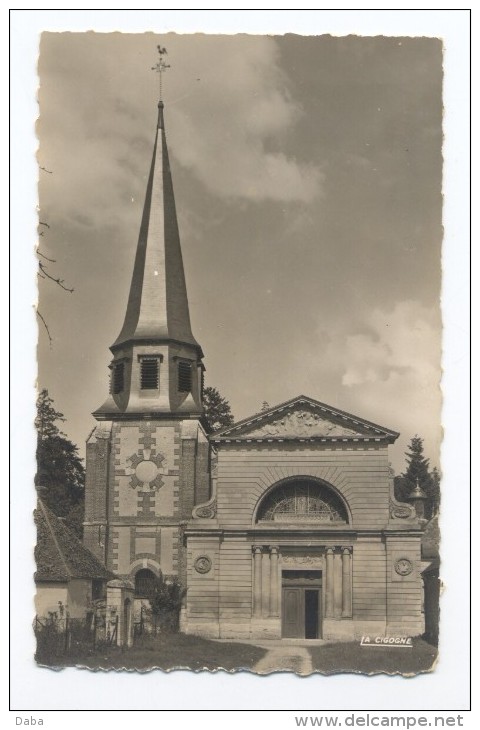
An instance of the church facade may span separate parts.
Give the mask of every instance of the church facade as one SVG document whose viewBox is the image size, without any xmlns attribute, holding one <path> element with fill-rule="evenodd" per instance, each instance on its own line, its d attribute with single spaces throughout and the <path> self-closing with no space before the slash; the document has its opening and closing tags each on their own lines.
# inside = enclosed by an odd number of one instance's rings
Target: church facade
<svg viewBox="0 0 480 730">
<path fill-rule="evenodd" d="M 153 154 L 124 325 L 112 349 L 110 392 L 104 404 L 93 413 L 98 423 L 87 441 L 87 469 L 84 543 L 110 571 L 133 582 L 139 600 L 146 596 L 154 576 L 177 577 L 186 590 L 180 625 L 184 632 L 217 638 L 351 639 L 364 635 L 415 636 L 423 632 L 421 542 L 423 522 L 413 505 L 395 502 L 387 449 L 398 433 L 302 395 L 210 435 L 202 408 L 203 350 L 192 335 L 165 130 L 163 105 L 160 101 Z"/>
</svg>

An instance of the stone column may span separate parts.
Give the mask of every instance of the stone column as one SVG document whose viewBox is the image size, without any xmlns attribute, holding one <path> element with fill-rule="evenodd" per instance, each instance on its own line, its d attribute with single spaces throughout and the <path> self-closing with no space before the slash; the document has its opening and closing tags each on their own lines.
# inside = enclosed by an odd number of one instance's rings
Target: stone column
<svg viewBox="0 0 480 730">
<path fill-rule="evenodd" d="M 325 606 L 325 614 L 326 618 L 333 618 L 334 584 L 334 548 L 330 547 L 326 551 L 326 583 Z"/>
<path fill-rule="evenodd" d="M 334 605 L 333 616 L 338 619 L 342 614 L 342 609 L 343 605 L 342 600 L 342 556 L 341 552 L 335 552 L 333 561 L 334 569 Z"/>
<path fill-rule="evenodd" d="M 262 565 L 261 588 L 261 598 L 262 610 L 261 612 L 263 617 L 269 617 L 270 597 L 270 556 L 267 549 L 262 555 Z"/>
<path fill-rule="evenodd" d="M 262 558 L 262 546 L 253 546 L 254 565 L 253 588 L 253 615 L 257 617 L 261 616 L 261 605 L 262 587 L 261 582 L 262 572 L 261 568 Z"/>
<path fill-rule="evenodd" d="M 351 579 L 351 551 L 349 547 L 343 547 L 342 550 L 342 617 L 352 617 L 352 602 Z"/>
<path fill-rule="evenodd" d="M 279 550 L 278 546 L 271 546 L 270 549 L 270 616 L 275 617 L 279 615 L 279 601 L 278 578 L 278 557 Z"/>
</svg>

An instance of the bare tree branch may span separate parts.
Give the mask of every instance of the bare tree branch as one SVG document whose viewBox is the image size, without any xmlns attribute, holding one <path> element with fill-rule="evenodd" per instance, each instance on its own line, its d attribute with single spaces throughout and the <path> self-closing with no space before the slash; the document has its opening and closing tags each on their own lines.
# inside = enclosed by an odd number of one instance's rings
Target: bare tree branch
<svg viewBox="0 0 480 730">
<path fill-rule="evenodd" d="M 45 264 L 40 260 L 38 260 L 38 266 L 37 277 L 44 279 L 49 279 L 59 286 L 60 288 L 69 293 L 73 293 L 74 289 L 66 286 L 64 280 L 49 273 Z M 50 348 L 52 347 L 52 337 L 48 326 L 45 319 L 37 307 L 35 312 L 43 324 L 48 336 Z M 56 260 L 48 257 L 37 248 L 37 253 L 40 258 L 49 263 L 56 263 Z M 47 222 L 39 220 L 38 225 L 39 229 L 42 225 L 46 229 L 50 229 L 50 226 Z M 53 174 L 53 172 L 42 166 L 39 166 L 39 169 L 49 174 Z M 39 237 L 45 235 L 45 230 L 39 230 L 38 233 Z"/>
<path fill-rule="evenodd" d="M 43 324 L 47 333 L 49 340 L 50 346 L 51 348 L 52 342 L 52 338 L 48 327 L 44 318 L 40 312 L 37 307 L 36 312 L 37 316 L 39 317 Z"/>
<path fill-rule="evenodd" d="M 44 275 L 49 279 L 53 281 L 64 290 L 70 293 L 73 293 L 74 289 L 73 288 L 69 288 L 64 285 L 64 280 L 51 276 L 46 269 L 46 267 L 41 263 L 43 262 L 39 261 L 39 268 Z"/>
<path fill-rule="evenodd" d="M 38 255 L 50 262 L 55 263 L 56 263 L 56 260 L 49 258 L 46 255 L 42 254 L 37 248 L 37 255 Z"/>
</svg>

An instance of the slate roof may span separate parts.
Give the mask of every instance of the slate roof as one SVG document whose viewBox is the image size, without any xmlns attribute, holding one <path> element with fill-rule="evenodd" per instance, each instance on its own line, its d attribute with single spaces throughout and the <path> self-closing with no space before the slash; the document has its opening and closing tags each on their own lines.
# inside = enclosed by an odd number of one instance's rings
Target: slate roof
<svg viewBox="0 0 480 730">
<path fill-rule="evenodd" d="M 163 102 L 159 102 L 158 120 L 151 166 L 130 291 L 124 324 L 121 332 L 111 349 L 115 351 L 121 346 L 134 341 L 143 342 L 152 340 L 156 342 L 175 341 L 192 345 L 201 352 L 201 348 L 193 336 L 191 328 L 186 287 L 172 181 L 163 116 Z"/>
<path fill-rule="evenodd" d="M 37 544 L 35 548 L 35 556 L 37 568 L 35 575 L 35 581 L 65 582 L 75 578 L 100 579 L 109 580 L 115 577 L 113 573 L 107 570 L 100 562 L 78 539 L 59 517 L 55 515 L 39 500 L 34 515 L 37 531 Z"/>
</svg>

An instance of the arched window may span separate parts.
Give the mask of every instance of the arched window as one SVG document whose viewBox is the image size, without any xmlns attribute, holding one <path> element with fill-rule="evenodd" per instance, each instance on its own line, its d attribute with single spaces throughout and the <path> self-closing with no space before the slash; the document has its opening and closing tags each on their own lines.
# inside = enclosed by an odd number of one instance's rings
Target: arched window
<svg viewBox="0 0 480 730">
<path fill-rule="evenodd" d="M 280 485 L 268 494 L 260 506 L 257 515 L 257 521 L 294 522 L 319 522 L 333 524 L 345 524 L 348 520 L 347 511 L 342 501 L 333 490 L 323 484 L 305 479 L 298 479 Z"/>
<path fill-rule="evenodd" d="M 135 598 L 148 598 L 153 595 L 157 579 L 154 573 L 148 569 L 140 569 L 135 576 Z"/>
</svg>

